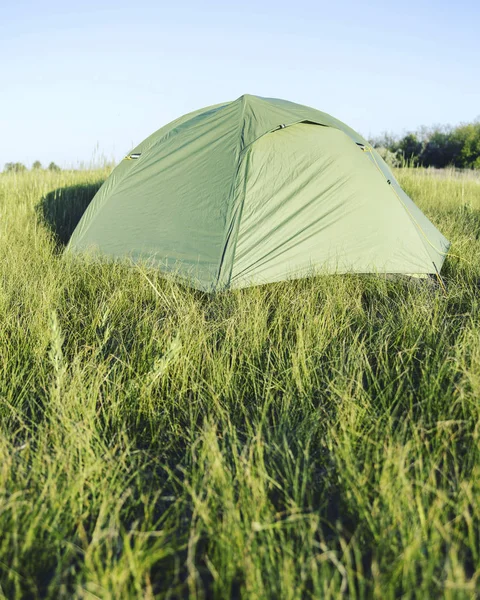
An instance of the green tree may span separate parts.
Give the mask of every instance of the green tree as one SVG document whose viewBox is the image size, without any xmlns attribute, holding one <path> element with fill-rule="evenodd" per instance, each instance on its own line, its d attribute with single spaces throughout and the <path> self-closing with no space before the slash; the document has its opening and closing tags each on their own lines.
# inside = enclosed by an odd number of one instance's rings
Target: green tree
<svg viewBox="0 0 480 600">
<path fill-rule="evenodd" d="M 461 149 L 460 156 L 461 166 L 465 168 L 480 168 L 480 122 L 462 126 L 455 131 L 455 135 L 461 144 Z"/>
<path fill-rule="evenodd" d="M 451 131 L 442 131 L 437 128 L 432 134 L 424 146 L 420 158 L 421 163 L 425 166 L 432 166 L 438 168 L 444 168 L 448 166 L 460 166 L 460 157 L 462 148 L 462 144 L 461 140 L 455 137 Z"/>
<path fill-rule="evenodd" d="M 404 160 L 428 167 L 443 168 L 449 166 L 480 169 L 480 119 L 473 123 L 460 125 L 453 128 L 449 126 L 421 127 L 415 132 L 409 133 L 399 140 L 393 134 L 385 133 L 378 137 L 370 140 L 370 142 L 391 166 L 399 166 L 399 157 L 403 156 Z"/>
<path fill-rule="evenodd" d="M 18 173 L 26 171 L 26 167 L 22 163 L 16 162 L 17 163 L 9 162 L 11 163 L 6 163 L 4 168 L 4 172 L 13 172 Z"/>
<path fill-rule="evenodd" d="M 417 163 L 421 154 L 422 150 L 422 144 L 415 133 L 410 133 L 400 140 L 399 145 L 399 149 L 404 158 L 405 161 L 411 161 Z"/>
<path fill-rule="evenodd" d="M 40 170 L 42 167 L 41 162 L 37 160 L 38 161 L 34 161 L 32 165 L 32 170 Z"/>
<path fill-rule="evenodd" d="M 48 167 L 48 170 L 55 172 L 57 172 L 61 170 L 60 167 L 53 162 L 51 162 Z"/>
</svg>

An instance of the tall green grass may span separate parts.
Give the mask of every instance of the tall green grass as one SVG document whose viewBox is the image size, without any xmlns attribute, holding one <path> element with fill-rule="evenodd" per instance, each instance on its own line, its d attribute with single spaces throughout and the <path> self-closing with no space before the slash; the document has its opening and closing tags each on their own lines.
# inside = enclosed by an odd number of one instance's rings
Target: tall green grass
<svg viewBox="0 0 480 600">
<path fill-rule="evenodd" d="M 319 277 L 207 296 L 140 269 L 72 260 L 60 251 L 106 172 L 0 175 L 0 594 L 8 598 L 341 598 L 475 598 L 480 588 L 480 184 L 469 178 L 441 179 L 424 171 L 404 170 L 397 174 L 404 188 L 451 241 L 455 257 L 447 259 L 443 272 L 448 291 L 418 282 L 354 276 Z"/>
</svg>

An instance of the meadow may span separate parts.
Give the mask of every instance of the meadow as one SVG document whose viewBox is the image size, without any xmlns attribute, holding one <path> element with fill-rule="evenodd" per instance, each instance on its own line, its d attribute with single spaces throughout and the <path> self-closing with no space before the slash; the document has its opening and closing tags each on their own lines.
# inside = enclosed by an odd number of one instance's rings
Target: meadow
<svg viewBox="0 0 480 600">
<path fill-rule="evenodd" d="M 355 275 L 318 277 L 210 295 L 188 289 L 152 270 L 73 259 L 61 251 L 90 198 L 108 173 L 101 169 L 81 172 L 36 172 L 0 174 L 0 598 L 236 598 L 240 599 L 367 598 L 477 598 L 480 591 L 480 181 L 475 176 L 404 168 L 396 173 L 403 187 L 453 245 L 442 271 L 446 290 L 435 283 Z"/>
</svg>

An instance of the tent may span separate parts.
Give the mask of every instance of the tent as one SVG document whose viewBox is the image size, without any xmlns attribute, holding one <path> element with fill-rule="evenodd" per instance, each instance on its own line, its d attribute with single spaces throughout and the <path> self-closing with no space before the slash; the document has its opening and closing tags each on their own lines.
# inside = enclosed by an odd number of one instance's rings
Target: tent
<svg viewBox="0 0 480 600">
<path fill-rule="evenodd" d="M 93 251 L 116 259 L 125 257 L 158 266 L 162 270 L 175 272 L 192 286 L 209 291 L 240 287 L 321 273 L 375 273 L 434 274 L 441 269 L 449 243 L 404 192 L 381 157 L 360 135 L 338 120 L 321 111 L 284 100 L 244 95 L 234 101 L 202 109 L 184 116 L 158 130 L 131 151 L 112 172 L 92 201 L 75 230 L 67 248 L 69 252 Z"/>
</svg>

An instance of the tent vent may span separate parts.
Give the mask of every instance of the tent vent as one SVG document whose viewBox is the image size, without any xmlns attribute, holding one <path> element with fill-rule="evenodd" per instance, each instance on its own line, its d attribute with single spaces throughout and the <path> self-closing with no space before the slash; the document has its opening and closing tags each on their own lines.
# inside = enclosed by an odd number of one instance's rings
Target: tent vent
<svg viewBox="0 0 480 600">
<path fill-rule="evenodd" d="M 141 153 L 133 153 L 126 156 L 125 159 L 129 160 L 138 159 L 141 155 Z"/>
<path fill-rule="evenodd" d="M 282 125 L 279 125 L 278 129 L 282 129 L 286 128 L 286 125 L 284 124 L 280 124 Z"/>
</svg>

